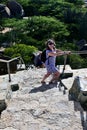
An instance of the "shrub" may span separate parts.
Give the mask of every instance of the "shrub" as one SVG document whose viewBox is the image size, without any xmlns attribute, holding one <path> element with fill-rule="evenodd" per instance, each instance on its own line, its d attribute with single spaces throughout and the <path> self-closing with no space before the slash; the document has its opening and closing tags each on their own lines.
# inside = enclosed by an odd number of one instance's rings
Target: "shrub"
<svg viewBox="0 0 87 130">
<path fill-rule="evenodd" d="M 32 56 L 33 52 L 34 52 L 38 50 L 36 47 L 23 44 L 17 44 L 9 48 L 6 48 L 5 51 L 5 55 L 7 55 L 11 57 L 12 58 L 16 57 L 21 56 L 25 63 L 26 64 L 32 63 L 32 58 L 33 54 Z"/>
<path fill-rule="evenodd" d="M 79 55 L 73 54 L 74 55 L 70 55 L 69 59 L 69 63 L 72 69 L 77 69 L 82 68 L 84 59 L 82 59 Z"/>
</svg>

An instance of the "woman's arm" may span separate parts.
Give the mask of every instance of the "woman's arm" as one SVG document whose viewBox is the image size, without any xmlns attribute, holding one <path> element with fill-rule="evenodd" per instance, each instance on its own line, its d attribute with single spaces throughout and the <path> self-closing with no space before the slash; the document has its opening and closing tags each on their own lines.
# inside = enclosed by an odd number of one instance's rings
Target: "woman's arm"
<svg viewBox="0 0 87 130">
<path fill-rule="evenodd" d="M 48 56 L 60 56 L 64 54 L 64 51 L 60 51 L 62 50 L 58 51 L 50 52 L 49 51 Z"/>
<path fill-rule="evenodd" d="M 72 52 L 68 51 L 64 51 L 57 49 L 57 50 L 53 52 L 49 52 L 48 55 L 49 56 L 59 56 L 64 55 L 68 55 Z"/>
</svg>

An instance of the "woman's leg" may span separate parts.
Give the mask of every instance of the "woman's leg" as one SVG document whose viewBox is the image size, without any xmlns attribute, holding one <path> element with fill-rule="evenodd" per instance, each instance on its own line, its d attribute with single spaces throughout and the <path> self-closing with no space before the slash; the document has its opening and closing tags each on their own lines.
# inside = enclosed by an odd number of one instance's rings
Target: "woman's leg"
<svg viewBox="0 0 87 130">
<path fill-rule="evenodd" d="M 47 78 L 52 74 L 50 73 L 46 73 L 48 74 L 45 74 L 41 82 L 42 83 L 44 83 Z"/>
<path fill-rule="evenodd" d="M 60 72 L 59 71 L 55 71 L 57 72 L 53 73 L 53 76 L 50 82 L 52 82 L 59 79 L 60 75 Z"/>
</svg>

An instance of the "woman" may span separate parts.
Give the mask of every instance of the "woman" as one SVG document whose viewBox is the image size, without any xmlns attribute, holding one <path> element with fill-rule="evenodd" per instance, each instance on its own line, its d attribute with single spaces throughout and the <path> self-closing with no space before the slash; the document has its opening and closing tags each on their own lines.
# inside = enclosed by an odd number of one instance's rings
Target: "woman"
<svg viewBox="0 0 87 130">
<path fill-rule="evenodd" d="M 49 83 L 53 83 L 56 79 L 57 81 L 60 75 L 60 71 L 59 73 L 58 67 L 57 69 L 55 65 L 56 61 L 56 56 L 65 55 L 63 54 L 68 54 L 71 52 L 69 51 L 65 51 L 67 52 L 60 50 L 59 50 L 55 48 L 55 44 L 54 40 L 49 39 L 46 44 L 47 45 L 46 54 L 46 59 L 47 59 L 45 63 L 45 64 L 47 71 L 47 72 L 44 76 L 41 82 L 41 83 L 45 83 L 45 81 L 52 73 L 53 75 L 53 76 Z"/>
</svg>

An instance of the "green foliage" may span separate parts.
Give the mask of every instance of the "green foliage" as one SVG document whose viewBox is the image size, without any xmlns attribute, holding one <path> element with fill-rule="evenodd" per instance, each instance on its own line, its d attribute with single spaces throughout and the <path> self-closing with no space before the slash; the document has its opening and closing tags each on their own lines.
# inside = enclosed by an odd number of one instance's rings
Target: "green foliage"
<svg viewBox="0 0 87 130">
<path fill-rule="evenodd" d="M 19 44 L 15 45 L 10 48 L 5 49 L 5 54 L 11 57 L 11 58 L 21 56 L 23 59 L 26 65 L 27 64 L 32 62 L 32 56 L 33 52 L 37 51 L 37 48 L 33 46 L 29 46 L 24 44 Z"/>
<path fill-rule="evenodd" d="M 5 27 L 9 27 L 13 29 L 19 31 L 23 31 L 21 30 L 26 29 L 26 26 L 25 25 L 27 24 L 27 20 L 23 19 L 18 19 L 12 18 L 14 19 L 3 19 L 3 26 Z"/>
<path fill-rule="evenodd" d="M 64 46 L 60 49 L 65 50 L 73 51 L 74 49 L 74 51 L 77 50 L 77 47 L 75 43 L 68 43 L 66 42 L 62 45 Z"/>
<path fill-rule="evenodd" d="M 87 56 L 85 59 L 84 57 L 81 68 L 87 68 Z"/>
<path fill-rule="evenodd" d="M 56 65 L 64 65 L 64 57 L 62 56 L 58 56 L 56 59 Z"/>
<path fill-rule="evenodd" d="M 64 39 L 62 38 L 69 35 L 69 33 L 67 30 L 67 27 L 64 23 L 59 21 L 59 20 L 56 19 L 51 17 L 39 16 L 40 17 L 36 16 L 32 16 L 34 17 L 30 17 L 28 20 L 28 28 L 29 32 L 28 36 L 29 35 L 36 39 L 40 40 L 49 38 L 53 38 L 58 40 L 59 39 Z"/>
<path fill-rule="evenodd" d="M 26 15 L 27 19 L 2 19 L 1 17 L 0 22 L 0 29 L 8 27 L 10 28 L 10 31 L 6 33 L 2 34 L 0 34 L 0 44 L 4 42 L 10 42 L 12 46 L 14 42 L 15 43 L 20 47 L 20 49 L 16 47 L 14 47 L 14 46 L 5 50 L 8 52 L 9 56 L 16 57 L 14 56 L 19 56 L 21 55 L 24 59 L 26 63 L 29 62 L 31 62 L 31 56 L 27 49 L 29 47 L 20 46 L 19 44 L 23 43 L 30 46 L 34 46 L 40 50 L 43 50 L 45 46 L 45 44 L 44 44 L 47 39 L 51 38 L 55 39 L 56 45 L 59 49 L 61 46 L 61 49 L 66 50 L 77 50 L 75 43 L 83 38 L 87 40 L 87 14 L 87 8 L 85 8 L 83 0 L 16 0 L 23 6 L 25 13 L 25 17 Z M 74 55 L 70 56 L 70 62 L 69 62 L 73 68 L 78 68 L 87 66 L 87 58 L 86 60 L 76 55 L 77 56 L 72 56 Z M 1 0 L 0 3 L 2 4 L 6 4 L 7 2 L 7 0 Z M 24 52 L 26 53 L 22 54 L 24 50 Z M 63 63 L 63 61 L 60 62 Z"/>
<path fill-rule="evenodd" d="M 82 6 L 83 3 L 84 5 L 84 1 L 82 0 L 65 0 L 68 2 L 75 4 L 76 6 L 80 5 L 78 6 Z"/>
<path fill-rule="evenodd" d="M 4 4 L 8 1 L 6 0 L 0 0 L 1 5 L 2 4 Z"/>
<path fill-rule="evenodd" d="M 29 1 L 30 0 L 17 0 L 17 2 L 21 4 L 23 6 L 27 6 Z"/>
<path fill-rule="evenodd" d="M 10 27 L 11 29 L 9 35 L 8 34 L 8 33 L 5 34 L 7 38 L 12 40 L 9 42 L 23 43 L 29 45 L 27 44 L 31 45 L 34 45 L 40 49 L 44 46 L 44 41 L 48 39 L 49 38 L 54 38 L 56 40 L 57 38 L 57 41 L 61 41 L 62 40 L 69 35 L 69 33 L 67 29 L 67 26 L 62 22 L 61 22 L 55 18 L 42 16 L 32 16 L 34 17 L 29 17 L 26 21 L 26 19 L 19 20 L 15 19 L 5 19 L 3 22 L 4 27 Z"/>
<path fill-rule="evenodd" d="M 23 19 L 22 20 L 18 19 L 4 19 L 3 23 L 4 27 L 5 29 L 5 27 L 9 27 L 10 29 L 10 31 L 4 34 L 10 39 L 10 42 L 14 42 L 18 43 L 22 42 L 22 44 L 25 40 L 26 39 L 27 40 L 28 39 L 26 33 L 27 35 L 27 20 Z M 9 32 L 9 37 L 8 35 Z M 22 40 L 23 38 L 23 42 Z M 26 42 L 25 43 L 26 45 Z"/>
<path fill-rule="evenodd" d="M 78 69 L 83 67 L 84 58 L 83 60 L 79 55 L 73 54 L 74 55 L 70 55 L 70 57 L 69 62 L 72 69 Z"/>
</svg>

